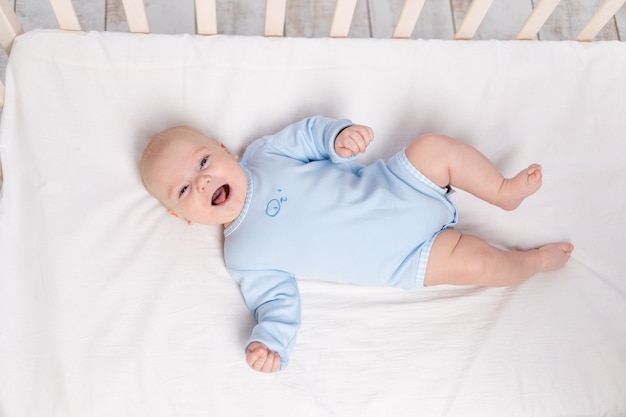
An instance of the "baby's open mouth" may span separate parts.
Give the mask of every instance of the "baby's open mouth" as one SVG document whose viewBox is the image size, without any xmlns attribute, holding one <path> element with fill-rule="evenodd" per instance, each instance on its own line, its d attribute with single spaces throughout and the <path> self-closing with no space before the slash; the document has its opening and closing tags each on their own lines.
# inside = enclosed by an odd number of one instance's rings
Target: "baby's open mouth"
<svg viewBox="0 0 626 417">
<path fill-rule="evenodd" d="M 230 188 L 228 184 L 225 184 L 217 189 L 214 193 L 212 197 L 212 205 L 219 205 L 223 203 L 228 199 L 230 192 Z"/>
</svg>

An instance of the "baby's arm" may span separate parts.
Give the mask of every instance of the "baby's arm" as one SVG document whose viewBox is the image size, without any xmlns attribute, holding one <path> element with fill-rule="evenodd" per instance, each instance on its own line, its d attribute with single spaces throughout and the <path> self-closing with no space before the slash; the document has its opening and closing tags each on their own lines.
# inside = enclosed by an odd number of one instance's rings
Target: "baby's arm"
<svg viewBox="0 0 626 417">
<path fill-rule="evenodd" d="M 344 162 L 349 159 L 336 154 L 334 145 L 336 139 L 342 131 L 354 124 L 348 119 L 333 119 L 321 116 L 313 116 L 290 125 L 275 134 L 263 137 L 258 143 L 260 147 L 264 144 L 271 146 L 271 152 L 291 158 L 305 163 L 329 159 L 336 163 Z M 254 143 L 249 149 L 254 152 Z"/>
<path fill-rule="evenodd" d="M 335 151 L 340 157 L 347 158 L 351 157 L 360 153 L 364 153 L 367 147 L 372 141 L 374 137 L 374 133 L 370 127 L 361 125 L 352 125 L 341 131 L 334 142 Z"/>
<path fill-rule="evenodd" d="M 246 345 L 246 362 L 255 370 L 265 372 L 273 372 L 285 367 L 288 361 L 290 353 L 295 343 L 297 333 L 300 326 L 300 298 L 295 278 L 288 273 L 274 270 L 266 271 L 246 271 L 230 270 L 231 275 L 239 283 L 242 294 L 249 308 L 257 320 L 257 324 L 253 329 Z"/>
</svg>

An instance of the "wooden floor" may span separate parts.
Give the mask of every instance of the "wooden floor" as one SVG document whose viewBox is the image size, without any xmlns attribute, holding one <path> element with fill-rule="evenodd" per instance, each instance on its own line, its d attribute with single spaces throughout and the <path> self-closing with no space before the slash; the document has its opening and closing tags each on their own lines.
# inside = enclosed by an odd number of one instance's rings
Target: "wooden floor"
<svg viewBox="0 0 626 417">
<path fill-rule="evenodd" d="M 285 33 L 289 37 L 328 37 L 336 0 L 288 0 Z M 472 0 L 426 0 L 422 13 L 413 34 L 413 38 L 440 39 L 452 39 Z M 390 37 L 404 0 L 358 0 L 350 32 L 350 37 L 366 37 L 385 38 Z M 262 35 L 264 26 L 265 0 L 217 0 L 218 32 L 222 34 Z M 512 39 L 539 0 L 495 0 L 474 39 Z M 603 0 L 562 0 L 538 35 L 538 40 L 567 40 L 575 37 Z M 194 0 L 145 0 L 151 33 L 191 33 L 195 32 Z M 72 0 L 83 30 L 128 31 L 121 0 Z M 52 8 L 48 0 L 10 0 L 25 30 L 36 28 L 58 28 Z M 626 4 L 597 36 L 596 40 L 626 40 Z M 0 51 L 0 78 L 4 79 L 5 55 Z"/>
</svg>

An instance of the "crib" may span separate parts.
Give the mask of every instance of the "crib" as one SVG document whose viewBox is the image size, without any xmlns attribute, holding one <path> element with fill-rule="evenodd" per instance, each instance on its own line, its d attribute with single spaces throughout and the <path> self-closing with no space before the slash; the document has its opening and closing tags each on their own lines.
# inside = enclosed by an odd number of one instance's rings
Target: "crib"
<svg viewBox="0 0 626 417">
<path fill-rule="evenodd" d="M 414 32 L 431 0 L 398 1 L 393 33 L 372 38 L 350 36 L 357 0 L 336 0 L 328 34 L 311 38 L 284 36 L 291 1 L 267 0 L 263 7 L 264 35 L 219 34 L 220 1 L 195 0 L 195 34 L 153 34 L 144 1 L 123 0 L 129 33 L 84 30 L 71 0 L 50 0 L 59 28 L 24 31 L 11 3 L 0 0 L 0 42 L 9 57 L 0 96 L 3 106 L 0 125 L 0 417 L 93 416 L 495 416 L 626 416 L 626 194 L 626 43 L 598 36 L 607 23 L 623 29 L 624 0 L 603 0 L 566 41 L 538 41 L 538 34 L 560 3 L 556 0 L 537 0 L 523 23 L 505 39 L 484 39 L 478 33 L 495 1 L 472 0 L 450 39 L 422 39 Z M 251 141 L 315 113 L 370 125 L 377 137 L 361 160 L 366 163 L 389 157 L 418 135 L 436 131 L 456 137 L 480 149 L 508 176 L 534 161 L 544 166 L 544 187 L 513 212 L 504 212 L 459 190 L 452 196 L 459 210 L 459 229 L 508 248 L 531 248 L 552 241 L 571 240 L 577 247 L 567 267 L 511 288 L 437 287 L 410 291 L 332 284 L 317 276 L 299 279 L 304 321 L 288 368 L 276 374 L 260 374 L 247 368 L 242 346 L 255 322 L 223 264 L 221 227 L 190 225 L 172 217 L 144 190 L 137 167 L 142 150 L 153 134 L 174 125 L 191 125 L 240 153 Z M 369 1 L 370 8 L 388 3 Z"/>
</svg>

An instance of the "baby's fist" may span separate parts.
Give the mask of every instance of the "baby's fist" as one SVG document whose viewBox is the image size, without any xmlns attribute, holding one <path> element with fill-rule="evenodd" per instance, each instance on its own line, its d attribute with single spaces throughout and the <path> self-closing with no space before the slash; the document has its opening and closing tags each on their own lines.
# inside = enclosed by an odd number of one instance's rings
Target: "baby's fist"
<svg viewBox="0 0 626 417">
<path fill-rule="evenodd" d="M 263 343 L 257 342 L 251 342 L 247 349 L 246 361 L 251 368 L 261 372 L 275 372 L 279 370 L 281 365 L 281 358 L 279 354 L 268 349 Z"/>
<path fill-rule="evenodd" d="M 370 127 L 361 125 L 352 125 L 340 132 L 335 141 L 335 151 L 340 157 L 347 158 L 357 154 L 365 152 L 366 148 L 372 141 L 374 137 L 373 131 Z"/>
</svg>

